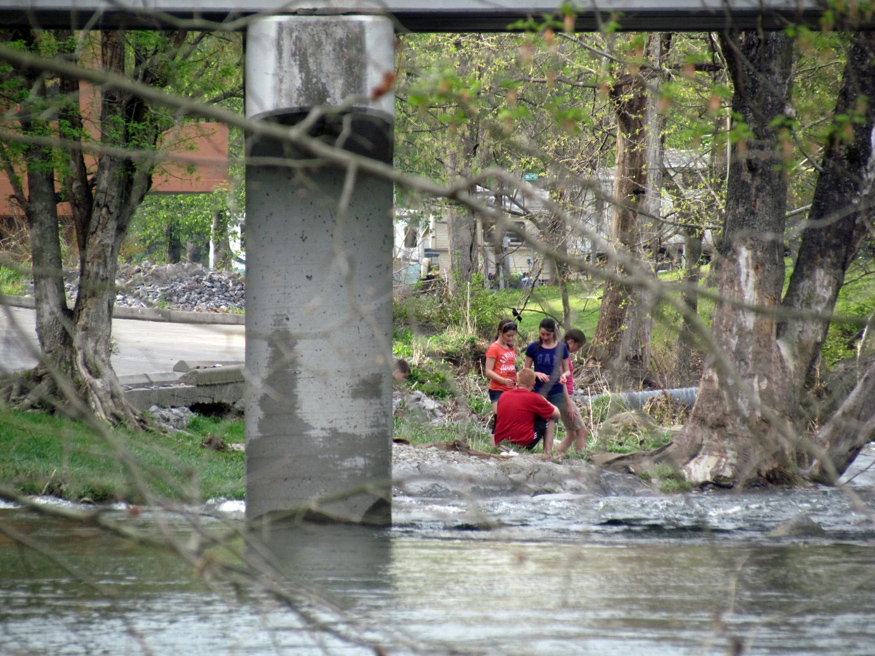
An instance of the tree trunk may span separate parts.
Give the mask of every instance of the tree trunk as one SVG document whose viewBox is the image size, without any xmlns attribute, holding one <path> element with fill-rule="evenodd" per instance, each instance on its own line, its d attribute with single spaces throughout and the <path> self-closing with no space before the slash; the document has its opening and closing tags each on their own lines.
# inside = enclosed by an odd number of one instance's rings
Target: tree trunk
<svg viewBox="0 0 875 656">
<path fill-rule="evenodd" d="M 802 398 L 809 375 L 818 359 L 847 269 L 872 231 L 872 215 L 875 204 L 875 151 L 872 146 L 875 132 L 875 75 L 871 63 L 875 54 L 875 34 L 867 32 L 855 34 L 849 51 L 841 89 L 834 114 L 838 116 L 854 116 L 851 139 L 842 131 L 834 130 L 828 142 L 820 175 L 794 269 L 783 304 L 792 314 L 779 325 L 779 346 L 787 359 L 794 386 L 796 406 Z M 816 449 L 801 455 L 800 462 L 810 469 L 815 480 L 830 481 L 845 470 L 859 451 L 872 437 L 875 412 L 873 379 L 875 374 L 870 366 L 856 388 L 832 418 L 815 436 Z M 860 112 L 860 98 L 869 100 Z"/>
<path fill-rule="evenodd" d="M 473 278 L 478 269 L 478 244 L 475 218 L 467 208 L 459 205 L 450 205 L 445 208 L 444 213 L 447 222 L 450 269 L 447 282 L 451 295 L 464 291 Z M 455 151 L 450 153 L 447 160 L 449 177 L 464 177 L 472 164 L 474 153 L 472 139 L 460 135 L 460 144 L 461 152 Z"/>
<path fill-rule="evenodd" d="M 190 263 L 205 264 L 209 265 L 209 254 L 207 250 L 201 242 L 196 242 L 190 241 L 186 243 L 186 255 L 185 260 Z"/>
<path fill-rule="evenodd" d="M 231 267 L 231 250 L 226 216 L 221 212 L 215 212 L 213 216 L 211 235 L 211 244 L 214 256 L 211 264 L 216 270 L 228 271 Z"/>
<path fill-rule="evenodd" d="M 873 183 L 875 176 L 875 155 L 872 144 L 875 121 L 875 74 L 870 63 L 875 55 L 875 35 L 867 32 L 854 35 L 834 115 L 855 116 L 858 120 L 852 121 L 853 136 L 849 140 L 844 132 L 834 131 L 828 141 L 807 224 L 803 232 L 799 251 L 783 305 L 794 313 L 779 325 L 779 337 L 800 392 L 818 357 L 829 327 L 830 318 L 847 269 L 871 230 L 870 224 L 875 198 Z M 859 117 L 860 98 L 867 98 L 871 101 L 864 104 L 864 114 Z M 816 316 L 798 315 L 797 310 L 806 310 Z"/>
<path fill-rule="evenodd" d="M 811 463 L 809 476 L 811 480 L 831 484 L 848 468 L 863 447 L 875 438 L 875 408 L 872 401 L 875 396 L 875 359 L 873 359 L 852 392 L 835 414 L 815 435 L 815 443 L 819 449 L 811 451 Z"/>
<path fill-rule="evenodd" d="M 182 242 L 178 235 L 172 222 L 168 222 L 165 226 L 164 232 L 166 245 L 165 254 L 165 260 L 167 264 L 174 264 L 181 261 L 182 251 Z"/>
<path fill-rule="evenodd" d="M 49 155 L 40 147 L 31 147 L 28 154 L 29 168 L 27 177 L 29 194 L 26 213 L 29 223 L 34 285 L 34 295 L 37 303 L 36 328 L 39 343 L 45 358 L 60 370 L 70 370 L 69 350 L 72 346 L 72 314 L 67 306 L 59 234 L 59 226 L 54 184 L 54 177 Z"/>
<path fill-rule="evenodd" d="M 27 197 L 23 188 L 18 188 L 17 195 L 28 223 L 36 306 L 36 331 L 44 362 L 28 374 L 23 391 L 16 383 L 4 389 L 3 396 L 18 408 L 55 403 L 60 378 L 73 367 L 72 353 L 73 339 L 72 313 L 68 308 L 66 299 L 52 151 L 42 146 L 30 145 L 25 148 L 24 157 L 27 167 Z M 28 99 L 19 105 L 19 114 L 22 131 L 27 134 L 46 135 L 51 128 L 38 118 L 45 110 L 48 98 L 46 81 L 35 71 L 27 70 L 23 75 L 28 94 Z M 24 41 L 31 49 L 37 46 L 32 31 L 15 31 L 13 39 Z"/>
<path fill-rule="evenodd" d="M 127 402 L 111 363 L 111 320 L 115 297 L 115 282 L 119 250 L 132 217 L 151 185 L 151 164 L 119 155 L 101 153 L 93 179 L 87 179 L 82 152 L 73 150 L 68 155 L 70 165 L 63 181 L 65 196 L 72 206 L 80 253 L 80 284 L 72 314 L 65 307 L 60 261 L 60 238 L 57 219 L 53 172 L 45 166 L 34 166 L 37 154 L 28 161 L 28 176 L 32 177 L 30 211 L 33 215 L 31 237 L 37 281 L 35 291 L 41 347 L 49 366 L 48 371 L 37 369 L 30 377 L 30 387 L 16 403 L 39 403 L 42 397 L 54 395 L 57 386 L 52 374 L 61 371 L 67 375 L 82 404 L 100 419 L 133 427 L 142 426 L 142 418 Z M 112 88 L 102 89 L 100 124 L 101 142 L 116 149 L 134 147 L 141 150 L 155 147 L 158 137 L 158 122 L 140 98 Z M 101 62 L 104 69 L 127 75 L 126 54 L 128 47 L 122 32 L 102 32 L 101 37 Z M 63 136 L 70 139 L 69 129 L 83 126 L 75 93 L 79 86 L 67 81 L 62 85 L 74 99 L 58 108 L 68 131 Z M 139 76 L 147 85 L 161 82 L 146 64 L 160 62 L 153 54 L 140 53 L 137 63 Z M 179 33 L 172 37 L 178 45 L 183 35 Z M 71 399 L 59 397 L 55 401 L 65 403 Z M 23 131 L 30 127 L 22 123 Z"/>
<path fill-rule="evenodd" d="M 466 285 L 470 283 L 477 269 L 476 223 L 472 214 L 462 207 L 453 205 L 445 209 L 448 228 L 450 259 L 450 270 L 447 282 L 451 293 L 455 294 L 466 289 Z"/>
<path fill-rule="evenodd" d="M 646 167 L 647 145 L 646 116 L 647 95 L 643 77 L 640 73 L 618 82 L 612 90 L 618 126 L 617 137 L 614 191 L 615 203 L 612 217 L 611 238 L 625 254 L 640 263 L 639 271 L 646 271 L 643 262 L 639 230 L 639 209 L 646 201 Z M 591 358 L 599 362 L 606 379 L 616 385 L 634 385 L 643 379 L 649 366 L 650 344 L 650 315 L 652 305 L 640 287 L 607 279 L 605 284 L 601 310 L 591 349 Z M 628 276 L 633 274 L 627 267 L 616 264 L 613 271 L 622 276 Z"/>
<path fill-rule="evenodd" d="M 83 269 L 80 272 L 80 285 L 74 310 L 76 367 L 74 377 L 82 388 L 88 404 L 97 417 L 113 423 L 137 424 L 136 415 L 125 400 L 121 386 L 111 364 L 111 341 L 112 311 L 115 299 L 115 281 L 119 248 L 125 232 L 120 210 L 126 202 L 127 161 L 103 157 L 98 171 L 94 200 L 94 211 L 89 221 Z"/>
<path fill-rule="evenodd" d="M 94 184 L 90 215 L 87 220 L 83 264 L 80 273 L 80 285 L 74 309 L 75 380 L 82 391 L 86 402 L 96 416 L 111 423 L 123 423 L 134 428 L 142 423 L 141 418 L 127 402 L 111 362 L 111 334 L 118 255 L 131 219 L 151 185 L 151 170 L 128 158 L 104 153 L 100 158 Z M 103 143 L 118 147 L 129 147 L 135 142 L 139 148 L 154 148 L 158 137 L 157 125 L 142 100 L 125 92 L 110 88 L 104 90 L 101 101 L 101 122 Z M 123 32 L 102 32 L 101 37 L 102 66 L 107 70 L 123 74 L 126 69 L 126 44 Z"/>
<path fill-rule="evenodd" d="M 776 318 L 772 311 L 778 307 L 784 279 L 783 245 L 787 182 L 779 155 L 777 125 L 788 105 L 792 72 L 792 43 L 784 34 L 745 32 L 735 38 L 723 37 L 721 43 L 734 83 L 733 114 L 746 124 L 753 137 L 734 145 L 730 165 L 726 215 L 716 268 L 717 289 L 722 301 L 715 307 L 712 332 L 719 351 L 710 356 L 700 384 L 698 397 L 687 426 L 676 441 L 686 477 L 690 482 L 731 486 L 743 481 L 788 481 L 794 477 L 793 448 L 782 439 L 782 433 L 769 411 L 787 408 L 793 397 L 786 367 L 776 341 Z"/>
<path fill-rule="evenodd" d="M 776 155 L 785 100 L 789 97 L 792 48 L 785 36 L 744 33 L 735 41 L 724 37 L 722 44 L 735 84 L 733 109 L 755 136 L 753 140 L 735 145 L 731 155 L 725 229 L 716 266 L 718 291 L 725 301 L 715 309 L 712 333 L 718 348 L 707 365 L 690 421 L 674 443 L 651 454 L 616 458 L 614 464 L 633 469 L 664 460 L 681 467 L 690 482 L 735 485 L 758 481 L 793 481 L 800 472 L 817 481 L 831 483 L 847 468 L 861 448 L 875 436 L 875 363 L 869 362 L 852 393 L 811 441 L 796 436 L 803 434 L 798 410 L 809 370 L 817 358 L 847 266 L 872 227 L 875 115 L 875 108 L 858 100 L 875 97 L 875 69 L 869 65 L 875 53 L 875 36 L 868 33 L 855 35 L 849 52 L 841 90 L 834 114 L 839 126 L 847 116 L 855 116 L 852 135 L 836 128 L 827 144 L 811 212 L 787 294 L 779 304 L 784 269 L 782 236 L 786 219 L 785 207 L 786 179 Z M 780 324 L 771 309 L 784 311 Z"/>
<path fill-rule="evenodd" d="M 698 311 L 698 295 L 692 288 L 698 286 L 700 273 L 700 259 L 702 254 L 703 232 L 700 228 L 688 227 L 684 229 L 685 239 L 684 254 L 685 266 L 683 281 L 686 286 L 682 294 L 682 301 L 691 314 L 683 316 L 678 335 L 678 345 L 675 369 L 676 376 L 679 386 L 696 385 L 701 374 L 698 362 L 701 356 L 696 347 L 697 341 L 691 319 Z"/>
</svg>

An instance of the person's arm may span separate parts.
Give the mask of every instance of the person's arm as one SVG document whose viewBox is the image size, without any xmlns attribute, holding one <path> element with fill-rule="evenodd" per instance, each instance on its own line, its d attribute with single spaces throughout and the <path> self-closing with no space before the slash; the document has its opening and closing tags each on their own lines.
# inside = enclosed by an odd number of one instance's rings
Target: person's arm
<svg viewBox="0 0 875 656">
<path fill-rule="evenodd" d="M 570 358 L 566 356 L 561 362 L 561 371 L 559 379 L 559 383 L 565 388 L 567 379 L 570 372 Z"/>
<path fill-rule="evenodd" d="M 535 374 L 537 380 L 544 382 L 549 381 L 549 375 L 536 371 Z M 533 359 L 527 355 L 525 361 L 524 368 L 533 369 Z"/>
<path fill-rule="evenodd" d="M 502 385 L 509 386 L 513 384 L 512 380 L 501 376 L 499 373 L 494 370 L 496 358 L 490 357 L 486 359 L 486 364 L 485 373 L 488 378 Z"/>
</svg>

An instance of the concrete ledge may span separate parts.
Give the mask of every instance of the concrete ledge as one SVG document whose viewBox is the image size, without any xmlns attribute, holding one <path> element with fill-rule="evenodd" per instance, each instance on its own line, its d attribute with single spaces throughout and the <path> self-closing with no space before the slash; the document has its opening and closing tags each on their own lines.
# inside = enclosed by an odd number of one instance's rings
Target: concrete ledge
<svg viewBox="0 0 875 656">
<path fill-rule="evenodd" d="M 157 373 L 132 374 L 118 377 L 120 382 L 123 386 L 131 388 L 175 385 L 179 385 L 179 374 L 172 372 L 161 372 Z"/>
<path fill-rule="evenodd" d="M 243 366 L 244 362 L 238 360 L 232 361 L 218 361 L 214 360 L 210 361 L 199 361 L 179 360 L 173 367 L 172 372 L 185 373 L 194 369 L 202 369 L 216 367 Z"/>
<path fill-rule="evenodd" d="M 220 404 L 230 407 L 240 408 L 243 396 L 243 383 L 232 383 L 230 384 L 217 384 L 208 386 L 184 385 L 179 385 L 160 387 L 141 387 L 125 390 L 125 397 L 136 409 L 145 410 L 155 405 L 166 408 L 175 407 L 191 407 L 195 405 L 215 405 Z"/>
<path fill-rule="evenodd" d="M 234 363 L 229 366 L 215 365 L 198 368 L 185 369 L 189 363 L 180 361 L 172 372 L 164 372 L 124 376 L 119 378 L 125 389 L 125 396 L 134 407 L 144 410 L 156 405 L 164 408 L 181 407 L 190 407 L 194 405 L 220 405 L 236 408 L 242 411 L 242 402 L 244 390 L 244 372 L 242 363 Z M 180 375 L 179 370 L 185 371 Z"/>
<path fill-rule="evenodd" d="M 192 369 L 188 371 L 180 376 L 180 382 L 187 384 L 199 386 L 211 386 L 243 383 L 244 379 L 243 366 L 222 366 L 199 369 Z"/>
<path fill-rule="evenodd" d="M 150 308 L 115 307 L 113 311 L 113 317 L 117 319 L 126 319 L 161 322 L 200 324 L 238 325 L 245 325 L 245 314 L 203 312 L 196 312 Z M 28 296 L 12 296 L 0 295 L 0 305 L 23 308 L 35 309 L 35 298 Z"/>
</svg>

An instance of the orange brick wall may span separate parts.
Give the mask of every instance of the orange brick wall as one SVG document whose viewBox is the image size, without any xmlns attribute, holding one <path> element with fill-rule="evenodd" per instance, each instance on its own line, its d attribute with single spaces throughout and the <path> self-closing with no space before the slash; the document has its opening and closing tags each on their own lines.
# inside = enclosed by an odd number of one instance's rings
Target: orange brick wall
<svg viewBox="0 0 875 656">
<path fill-rule="evenodd" d="M 154 174 L 152 191 L 156 193 L 209 193 L 228 183 L 228 129 L 226 125 L 215 123 L 189 123 L 182 124 L 181 128 L 164 135 L 163 144 L 174 156 L 159 167 Z M 0 172 L 0 220 L 13 216 L 23 218 L 20 208 L 10 197 L 13 193 L 10 181 L 5 172 Z M 100 95 L 91 85 L 83 84 L 80 90 L 80 101 L 85 119 L 98 113 L 96 102 Z M 70 216 L 70 209 L 63 203 L 59 208 L 60 217 Z M 92 169 L 95 160 L 94 156 L 86 156 L 86 164 Z M 92 133 L 96 131 L 92 123 Z"/>
</svg>

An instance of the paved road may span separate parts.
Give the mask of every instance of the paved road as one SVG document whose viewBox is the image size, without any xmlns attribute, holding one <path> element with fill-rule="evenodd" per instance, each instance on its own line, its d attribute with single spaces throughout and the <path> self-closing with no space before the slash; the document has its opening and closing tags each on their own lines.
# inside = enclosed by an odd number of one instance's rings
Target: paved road
<svg viewBox="0 0 875 656">
<path fill-rule="evenodd" d="M 243 325 L 225 325 L 170 323 L 124 319 L 113 319 L 113 338 L 117 351 L 112 360 L 117 374 L 121 376 L 135 374 L 169 372 L 179 360 L 202 362 L 244 361 L 245 330 Z M 35 330 L 35 311 L 30 309 L 0 306 L 0 371 L 24 369 L 36 364 L 37 344 Z"/>
</svg>

